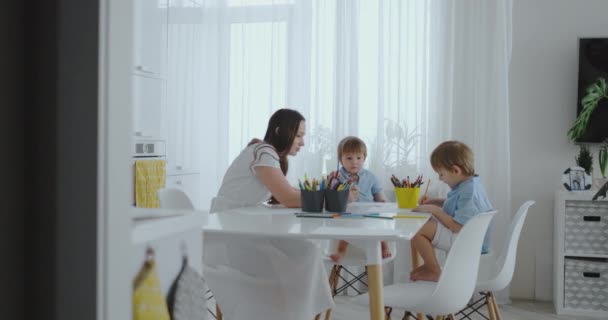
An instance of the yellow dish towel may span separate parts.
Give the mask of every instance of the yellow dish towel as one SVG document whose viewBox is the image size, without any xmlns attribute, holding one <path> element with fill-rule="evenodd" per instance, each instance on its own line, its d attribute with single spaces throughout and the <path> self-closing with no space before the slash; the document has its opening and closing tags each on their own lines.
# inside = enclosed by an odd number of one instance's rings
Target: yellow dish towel
<svg viewBox="0 0 608 320">
<path fill-rule="evenodd" d="M 165 299 L 161 291 L 159 278 L 156 269 L 154 261 L 147 261 L 144 265 L 134 281 L 133 300 L 133 320 L 170 320 L 168 309 Z"/>
<path fill-rule="evenodd" d="M 165 160 L 135 160 L 135 201 L 136 207 L 149 208 L 160 208 L 157 190 L 165 186 L 165 168 L 166 164 Z"/>
</svg>

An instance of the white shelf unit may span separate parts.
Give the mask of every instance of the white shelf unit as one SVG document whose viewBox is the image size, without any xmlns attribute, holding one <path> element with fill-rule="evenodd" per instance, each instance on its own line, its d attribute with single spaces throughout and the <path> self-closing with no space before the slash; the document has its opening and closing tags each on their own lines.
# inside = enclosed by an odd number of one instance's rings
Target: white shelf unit
<svg viewBox="0 0 608 320">
<path fill-rule="evenodd" d="M 569 192 L 565 190 L 557 190 L 555 198 L 554 236 L 554 306 L 557 314 L 561 315 L 595 317 L 602 319 L 608 319 L 608 203 L 607 199 L 596 201 L 591 200 L 596 191 L 581 191 Z"/>
</svg>

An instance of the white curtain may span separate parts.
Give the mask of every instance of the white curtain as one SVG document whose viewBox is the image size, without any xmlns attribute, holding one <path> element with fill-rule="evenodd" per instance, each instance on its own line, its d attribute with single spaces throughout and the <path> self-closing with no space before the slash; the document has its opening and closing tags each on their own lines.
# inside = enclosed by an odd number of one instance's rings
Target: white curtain
<svg viewBox="0 0 608 320">
<path fill-rule="evenodd" d="M 390 200 L 395 198 L 388 178 L 391 174 L 414 177 L 420 174 L 432 179 L 429 195 L 443 196 L 449 189 L 438 181 L 429 163 L 430 152 L 443 140 L 457 139 L 469 144 L 475 152 L 477 173 L 481 176 L 494 205 L 502 213 L 494 220 L 493 248 L 500 248 L 511 218 L 508 77 L 511 48 L 511 0 L 187 0 L 201 7 L 200 31 L 196 37 L 202 47 L 196 58 L 201 60 L 195 87 L 201 94 L 198 144 L 201 154 L 203 207 L 215 195 L 224 173 L 231 161 L 253 137 L 263 137 L 269 116 L 278 108 L 289 107 L 299 110 L 307 119 L 306 147 L 295 157 L 290 158 L 289 180 L 293 182 L 304 173 L 317 178 L 337 167 L 336 149 L 338 141 L 346 135 L 359 135 L 368 145 L 368 157 L 365 165 L 381 179 Z"/>
</svg>

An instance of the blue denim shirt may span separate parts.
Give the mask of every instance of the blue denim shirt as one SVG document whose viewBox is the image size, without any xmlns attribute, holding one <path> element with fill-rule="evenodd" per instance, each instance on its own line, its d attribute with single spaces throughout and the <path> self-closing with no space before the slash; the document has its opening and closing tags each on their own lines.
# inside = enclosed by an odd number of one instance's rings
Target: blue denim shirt
<svg viewBox="0 0 608 320">
<path fill-rule="evenodd" d="M 493 208 L 482 185 L 479 177 L 476 175 L 464 181 L 463 181 L 457 185 L 448 193 L 442 209 L 457 222 L 463 225 L 470 219 L 476 215 L 493 210 Z M 489 249 L 489 229 L 486 233 L 482 249 L 482 253 L 487 253 Z"/>
<path fill-rule="evenodd" d="M 374 174 L 367 170 L 362 168 L 358 171 L 359 180 L 357 184 L 359 188 L 359 195 L 358 202 L 374 202 L 374 195 L 382 192 L 383 190 L 378 180 Z M 341 178 L 339 178 L 343 181 L 349 178 L 350 174 L 342 167 L 340 168 Z"/>
</svg>

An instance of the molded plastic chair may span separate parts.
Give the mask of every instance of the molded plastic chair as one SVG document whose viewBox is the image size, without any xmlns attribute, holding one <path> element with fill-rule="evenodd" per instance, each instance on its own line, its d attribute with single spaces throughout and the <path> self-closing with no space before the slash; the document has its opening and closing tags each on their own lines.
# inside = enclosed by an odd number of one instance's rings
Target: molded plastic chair
<svg viewBox="0 0 608 320">
<path fill-rule="evenodd" d="M 185 192 L 179 189 L 173 188 L 162 188 L 158 190 L 159 201 L 161 208 L 174 209 L 195 209 L 191 201 Z"/>
<path fill-rule="evenodd" d="M 441 320 L 445 314 L 452 318 L 452 314 L 459 311 L 466 305 L 473 293 L 475 288 L 481 254 L 482 243 L 490 222 L 496 211 L 492 211 L 477 215 L 469 220 L 463 227 L 456 238 L 448 254 L 438 282 L 419 281 L 407 283 L 401 283 L 388 286 L 384 288 L 384 301 L 387 311 L 387 319 L 389 319 L 392 308 L 406 309 L 406 317 L 418 313 L 436 315 Z M 357 302 L 366 305 L 369 298 L 366 294 L 358 297 Z"/>
<path fill-rule="evenodd" d="M 326 261 L 334 265 L 333 266 L 329 278 L 330 286 L 332 289 L 332 295 L 335 296 L 350 288 L 359 294 L 363 293 L 355 286 L 359 283 L 367 287 L 367 283 L 365 281 L 367 273 L 366 271 L 356 274 L 347 268 L 365 268 L 367 262 L 365 252 L 354 243 L 350 243 L 346 252 L 339 264 L 335 264 L 328 256 L 337 251 L 338 240 L 332 240 L 326 253 L 327 256 Z M 393 260 L 397 253 L 395 241 L 388 241 L 387 244 L 393 256 L 381 260 L 383 264 L 387 263 Z M 342 271 L 346 272 L 351 278 L 346 277 L 342 275 Z M 343 283 L 338 287 L 341 279 Z"/>
<path fill-rule="evenodd" d="M 514 271 L 516 260 L 516 255 L 518 242 L 524 222 L 527 216 L 528 210 L 535 202 L 530 200 L 521 205 L 512 221 L 507 238 L 502 250 L 498 256 L 489 253 L 481 257 L 479 273 L 476 286 L 476 290 L 483 296 L 480 299 L 468 304 L 466 308 L 460 311 L 458 314 L 466 317 L 475 312 L 480 313 L 479 309 L 486 305 L 488 309 L 489 319 L 501 319 L 499 310 L 493 292 L 499 291 L 505 289 L 511 281 Z"/>
</svg>

